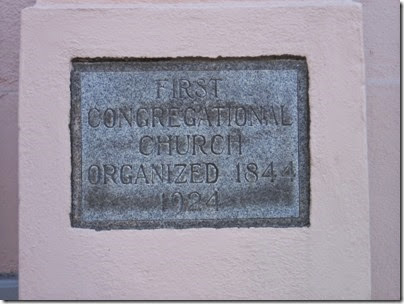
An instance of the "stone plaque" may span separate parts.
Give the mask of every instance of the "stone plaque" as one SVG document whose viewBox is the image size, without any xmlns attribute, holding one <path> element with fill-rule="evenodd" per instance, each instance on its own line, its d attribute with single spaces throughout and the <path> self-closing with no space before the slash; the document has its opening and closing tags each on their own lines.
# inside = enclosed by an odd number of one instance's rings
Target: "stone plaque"
<svg viewBox="0 0 404 304">
<path fill-rule="evenodd" d="M 181 59 L 73 60 L 71 78 L 72 203 L 71 222 L 73 227 L 92 228 L 96 230 L 211 227 L 281 227 L 309 225 L 308 74 L 306 61 L 302 58 L 272 57 L 226 58 L 219 59 L 185 58 Z"/>
</svg>

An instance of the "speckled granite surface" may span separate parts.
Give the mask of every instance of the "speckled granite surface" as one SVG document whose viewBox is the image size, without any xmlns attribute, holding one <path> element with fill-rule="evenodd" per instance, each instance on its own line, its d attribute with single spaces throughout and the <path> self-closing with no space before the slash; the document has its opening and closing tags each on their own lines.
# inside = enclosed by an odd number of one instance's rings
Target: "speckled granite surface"
<svg viewBox="0 0 404 304">
<path fill-rule="evenodd" d="M 212 227 L 263 227 L 309 226 L 309 172 L 308 131 L 309 125 L 308 102 L 308 72 L 304 58 L 272 57 L 254 58 L 223 58 L 219 59 L 187 58 L 151 60 L 74 60 L 71 80 L 72 103 L 71 120 L 72 162 L 72 226 L 97 229 L 134 229 Z"/>
</svg>

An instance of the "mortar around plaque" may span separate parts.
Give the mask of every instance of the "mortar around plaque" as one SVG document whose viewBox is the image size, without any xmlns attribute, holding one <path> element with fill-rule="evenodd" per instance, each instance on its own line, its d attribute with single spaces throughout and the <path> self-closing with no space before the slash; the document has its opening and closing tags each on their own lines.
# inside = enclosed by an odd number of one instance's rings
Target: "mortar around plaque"
<svg viewBox="0 0 404 304">
<path fill-rule="evenodd" d="M 309 192 L 310 186 L 308 82 L 308 71 L 305 59 L 300 57 L 210 58 L 145 59 L 76 59 L 72 61 L 71 85 L 72 201 L 71 226 L 98 230 L 117 229 L 134 229 L 223 227 L 300 227 L 309 225 Z"/>
</svg>

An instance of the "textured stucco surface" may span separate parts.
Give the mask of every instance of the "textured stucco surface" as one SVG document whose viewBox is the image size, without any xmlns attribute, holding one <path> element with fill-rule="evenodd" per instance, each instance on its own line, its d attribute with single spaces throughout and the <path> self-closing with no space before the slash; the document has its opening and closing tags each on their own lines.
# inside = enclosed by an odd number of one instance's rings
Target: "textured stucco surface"
<svg viewBox="0 0 404 304">
<path fill-rule="evenodd" d="M 367 101 L 368 158 L 369 170 L 370 208 L 371 259 L 372 271 L 372 299 L 378 300 L 389 299 L 399 300 L 400 296 L 400 3 L 396 0 L 381 1 L 377 0 L 363 0 L 364 36 L 366 69 Z"/>
<path fill-rule="evenodd" d="M 68 5 L 51 6 L 42 1 L 43 5 L 23 11 L 19 122 L 20 132 L 19 152 L 20 212 L 20 298 L 25 299 L 328 299 L 370 299 L 370 273 L 365 90 L 360 5 L 348 1 L 290 1 L 274 4 L 270 2 L 233 2 L 192 5 L 182 4 L 157 6 L 149 5 L 125 5 L 120 9 L 85 8 L 75 9 Z M 311 164 L 311 226 L 307 228 L 196 229 L 178 230 L 104 231 L 100 232 L 71 228 L 68 215 L 70 210 L 70 156 L 69 121 L 70 99 L 69 81 L 72 57 L 109 57 L 244 56 L 277 55 L 292 54 L 306 56 L 310 74 Z"/>
<path fill-rule="evenodd" d="M 17 141 L 18 137 L 17 118 L 18 90 L 19 43 L 20 31 L 20 12 L 22 8 L 34 4 L 35 0 L 4 0 L 0 2 L 0 273 L 16 273 L 18 269 L 18 210 L 17 206 L 18 196 L 18 183 L 17 170 L 18 154 Z"/>
</svg>

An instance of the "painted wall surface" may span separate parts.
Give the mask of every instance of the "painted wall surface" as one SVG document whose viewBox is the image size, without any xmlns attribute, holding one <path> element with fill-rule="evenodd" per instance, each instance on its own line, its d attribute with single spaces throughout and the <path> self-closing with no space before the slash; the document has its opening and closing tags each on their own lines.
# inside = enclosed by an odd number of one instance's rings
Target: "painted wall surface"
<svg viewBox="0 0 404 304">
<path fill-rule="evenodd" d="M 400 299 L 400 128 L 400 25 L 400 12 L 399 1 L 395 0 L 382 1 L 378 0 L 363 0 L 364 35 L 367 84 L 367 108 L 368 152 L 370 199 L 370 221 L 372 272 L 372 299 Z"/>
<path fill-rule="evenodd" d="M 34 4 L 36 0 L 2 0 L 0 3 L 0 273 L 16 273 L 18 269 L 18 174 L 17 170 L 18 156 L 18 141 L 17 113 L 18 97 L 18 82 L 20 22 L 20 12 L 22 8 Z"/>
<path fill-rule="evenodd" d="M 399 0 L 362 0 L 363 7 L 364 37 L 367 85 L 368 156 L 369 160 L 371 246 L 372 260 L 372 298 L 377 299 L 399 299 L 400 274 L 399 235 L 399 91 Z M 18 267 L 17 262 L 18 251 L 17 240 L 17 174 L 17 118 L 20 9 L 33 4 L 36 0 L 2 0 L 0 4 L 0 142 L 0 146 L 0 273 L 16 272 Z"/>
<path fill-rule="evenodd" d="M 166 4 L 105 4 L 90 8 L 88 2 L 76 10 L 74 5 L 42 1 L 37 7 L 23 10 L 19 121 L 20 239 L 20 298 L 25 299 L 339 299 L 370 299 L 370 260 L 364 57 L 362 45 L 362 12 L 359 4 L 349 1 L 225 2 Z M 69 128 L 71 59 L 75 57 L 107 57 L 246 56 L 277 55 L 298 54 L 307 58 L 310 76 L 311 219 L 311 227 L 280 229 L 275 228 L 217 229 L 96 231 L 71 227 L 68 215 L 71 203 L 71 162 Z"/>
</svg>

